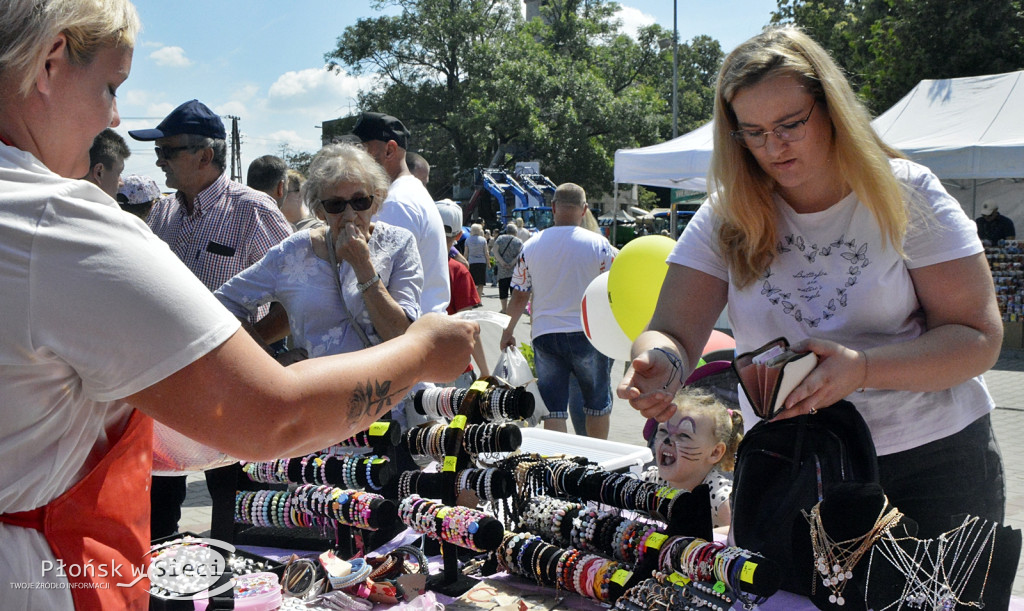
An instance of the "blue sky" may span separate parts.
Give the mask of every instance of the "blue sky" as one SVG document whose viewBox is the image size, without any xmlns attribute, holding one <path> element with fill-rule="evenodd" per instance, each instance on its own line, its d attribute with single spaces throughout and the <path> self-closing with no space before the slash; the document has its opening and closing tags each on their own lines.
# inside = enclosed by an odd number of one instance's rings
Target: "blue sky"
<svg viewBox="0 0 1024 611">
<path fill-rule="evenodd" d="M 278 154 L 283 143 L 295 150 L 315 151 L 319 146 L 320 121 L 347 115 L 355 109 L 357 91 L 372 86 L 374 77 L 330 73 L 324 69 L 323 55 L 335 47 L 336 38 L 359 19 L 379 15 L 368 0 L 294 0 L 290 2 L 263 0 L 135 0 L 144 27 L 136 44 L 131 77 L 117 92 L 122 124 L 117 130 L 127 138 L 127 130 L 153 127 L 180 103 L 197 97 L 219 114 L 240 116 L 243 172 L 253 158 L 266 154 Z M 726 52 L 761 30 L 777 7 L 776 0 L 677 0 L 679 37 L 684 42 L 704 33 L 718 39 Z M 620 15 L 628 31 L 653 22 L 671 30 L 674 6 L 670 0 L 631 0 L 623 3 Z M 128 139 L 133 155 L 127 160 L 125 172 L 150 175 L 162 186 L 162 174 L 154 165 L 153 145 Z"/>
</svg>

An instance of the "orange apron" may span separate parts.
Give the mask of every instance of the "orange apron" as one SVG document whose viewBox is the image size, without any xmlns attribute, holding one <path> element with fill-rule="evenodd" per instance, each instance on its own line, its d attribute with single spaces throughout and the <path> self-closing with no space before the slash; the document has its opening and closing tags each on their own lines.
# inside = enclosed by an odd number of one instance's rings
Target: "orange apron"
<svg viewBox="0 0 1024 611">
<path fill-rule="evenodd" d="M 149 598 L 149 581 L 146 577 L 131 587 L 118 587 L 118 583 L 130 583 L 136 578 L 135 571 L 148 569 L 149 533 L 149 511 L 140 511 L 140 506 L 148 506 L 150 476 L 152 461 L 152 419 L 136 410 L 131 416 L 123 434 L 96 466 L 84 478 L 47 505 L 29 511 L 0 515 L 0 522 L 38 530 L 43 533 L 56 558 L 63 561 L 75 608 L 81 611 L 108 610 L 147 610 Z M 79 576 L 74 577 L 69 567 L 87 567 L 91 565 L 96 571 L 74 570 Z M 86 584 L 98 584 L 92 587 L 82 587 Z"/>
</svg>

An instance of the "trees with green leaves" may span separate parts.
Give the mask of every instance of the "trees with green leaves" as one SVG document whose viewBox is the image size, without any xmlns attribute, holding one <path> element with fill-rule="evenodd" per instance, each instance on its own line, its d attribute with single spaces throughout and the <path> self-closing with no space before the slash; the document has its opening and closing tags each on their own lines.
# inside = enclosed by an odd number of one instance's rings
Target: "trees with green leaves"
<svg viewBox="0 0 1024 611">
<path fill-rule="evenodd" d="M 984 2 L 965 2 L 960 0 L 778 0 L 779 9 L 773 15 L 773 22 L 798 24 L 826 48 L 847 72 L 858 92 L 875 113 L 888 109 L 922 79 L 943 79 L 1011 71 L 1024 68 L 1024 12 L 1021 0 L 991 0 Z"/>
<path fill-rule="evenodd" d="M 432 164 L 432 187 L 436 195 L 446 195 L 456 178 L 497 158 L 500 166 L 515 160 L 539 159 L 543 172 L 557 182 L 574 181 L 592 192 L 610 191 L 614 150 L 657 143 L 671 134 L 671 51 L 658 44 L 672 35 L 656 25 L 642 29 L 636 40 L 624 34 L 614 14 L 618 6 L 605 0 L 550 0 L 541 7 L 543 20 L 522 21 L 517 3 L 506 0 L 383 0 L 376 9 L 398 9 L 396 14 L 364 19 L 346 29 L 326 58 L 330 66 L 381 76 L 375 88 L 360 93 L 360 108 L 391 113 L 406 122 L 413 134 L 412 150 L 421 151 Z M 689 44 L 680 44 L 680 131 L 686 131 L 710 119 L 712 83 L 723 56 L 717 42 L 702 36 Z"/>
</svg>

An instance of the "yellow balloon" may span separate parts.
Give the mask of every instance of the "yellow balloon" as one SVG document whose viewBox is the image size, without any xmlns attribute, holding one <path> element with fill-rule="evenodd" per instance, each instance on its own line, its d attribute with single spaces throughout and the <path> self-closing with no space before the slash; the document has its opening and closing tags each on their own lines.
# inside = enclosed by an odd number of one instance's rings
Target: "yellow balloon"
<svg viewBox="0 0 1024 611">
<path fill-rule="evenodd" d="M 631 340 L 635 340 L 646 327 L 653 315 L 661 288 L 668 269 L 667 258 L 675 244 L 673 240 L 665 236 L 645 236 L 631 241 L 624 246 L 614 261 L 609 272 L 608 290 L 612 313 L 622 329 Z"/>
</svg>

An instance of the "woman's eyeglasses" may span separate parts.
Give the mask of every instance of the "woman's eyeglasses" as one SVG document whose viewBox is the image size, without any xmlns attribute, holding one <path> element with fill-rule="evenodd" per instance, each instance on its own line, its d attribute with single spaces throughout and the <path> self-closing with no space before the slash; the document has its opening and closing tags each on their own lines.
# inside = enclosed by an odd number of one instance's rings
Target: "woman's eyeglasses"
<svg viewBox="0 0 1024 611">
<path fill-rule="evenodd" d="M 805 127 L 816 105 L 815 101 L 804 119 L 779 125 L 770 131 L 756 130 L 739 130 L 731 131 L 730 135 L 741 144 L 750 149 L 760 148 L 766 146 L 768 134 L 773 134 L 782 142 L 794 142 L 804 139 L 806 132 Z"/>
<path fill-rule="evenodd" d="M 367 210 L 372 206 L 373 200 L 373 196 L 361 196 L 350 199 L 343 199 L 339 198 L 324 200 L 320 200 L 320 204 L 326 213 L 333 214 L 339 214 L 343 213 L 347 206 L 351 206 L 353 210 L 359 212 Z"/>
</svg>

